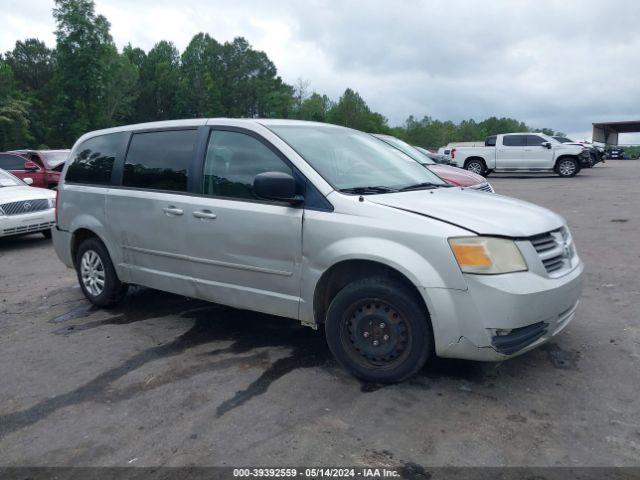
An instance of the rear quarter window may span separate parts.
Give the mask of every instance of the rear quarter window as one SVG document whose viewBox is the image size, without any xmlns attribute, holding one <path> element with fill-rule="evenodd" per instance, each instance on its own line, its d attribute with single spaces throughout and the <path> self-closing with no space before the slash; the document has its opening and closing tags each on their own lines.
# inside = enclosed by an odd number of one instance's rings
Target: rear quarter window
<svg viewBox="0 0 640 480">
<path fill-rule="evenodd" d="M 91 138 L 82 143 L 76 151 L 67 170 L 65 178 L 65 182 L 97 185 L 107 185 L 111 183 L 111 176 L 115 160 L 121 151 L 128 135 L 125 131 L 120 133 L 106 134 Z"/>
</svg>

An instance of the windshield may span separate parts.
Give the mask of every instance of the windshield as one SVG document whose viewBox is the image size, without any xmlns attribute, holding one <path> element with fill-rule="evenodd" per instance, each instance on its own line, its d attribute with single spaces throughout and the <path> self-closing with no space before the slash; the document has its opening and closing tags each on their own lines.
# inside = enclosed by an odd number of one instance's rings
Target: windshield
<svg viewBox="0 0 640 480">
<path fill-rule="evenodd" d="M 552 137 L 556 140 L 561 143 L 573 143 L 573 141 L 567 138 L 563 137 Z"/>
<path fill-rule="evenodd" d="M 3 170 L 0 170 L 0 188 L 5 187 L 21 186 L 25 185 L 21 180 L 9 173 Z"/>
<path fill-rule="evenodd" d="M 418 150 L 414 147 L 399 139 L 398 138 L 386 135 L 373 135 L 386 143 L 398 149 L 404 153 L 422 164 L 436 164 L 433 160 L 423 153 Z"/>
<path fill-rule="evenodd" d="M 40 155 L 44 160 L 49 168 L 54 168 L 59 165 L 65 162 L 69 154 L 68 150 L 63 151 L 45 151 L 39 152 Z"/>
<path fill-rule="evenodd" d="M 389 146 L 368 134 L 339 126 L 301 125 L 270 125 L 269 128 L 286 142 L 301 156 L 336 190 L 345 190 L 372 187 L 382 190 L 383 188 L 396 190 L 421 183 L 447 186 L 445 182 L 418 163 L 398 150 Z"/>
</svg>

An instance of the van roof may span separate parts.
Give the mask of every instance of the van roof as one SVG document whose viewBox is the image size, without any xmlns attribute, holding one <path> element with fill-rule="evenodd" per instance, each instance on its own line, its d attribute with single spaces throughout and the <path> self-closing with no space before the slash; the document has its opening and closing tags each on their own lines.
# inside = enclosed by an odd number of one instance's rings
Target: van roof
<svg viewBox="0 0 640 480">
<path fill-rule="evenodd" d="M 185 119 L 159 121 L 125 125 L 87 132 L 78 139 L 76 144 L 80 142 L 96 136 L 112 133 L 157 129 L 187 127 L 198 127 L 206 125 L 211 125 L 222 124 L 230 126 L 256 125 L 271 126 L 281 125 L 320 126 L 345 128 L 338 125 L 316 122 L 300 120 L 257 118 L 233 118 L 218 117 L 214 118 L 207 118 Z"/>
</svg>

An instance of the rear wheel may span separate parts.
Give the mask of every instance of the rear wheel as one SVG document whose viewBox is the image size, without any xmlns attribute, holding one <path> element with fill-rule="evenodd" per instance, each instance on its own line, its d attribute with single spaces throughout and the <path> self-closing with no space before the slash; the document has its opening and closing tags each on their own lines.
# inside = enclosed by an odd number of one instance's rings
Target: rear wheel
<svg viewBox="0 0 640 480">
<path fill-rule="evenodd" d="M 573 177 L 578 173 L 579 169 L 579 165 L 577 160 L 572 158 L 566 158 L 559 160 L 556 167 L 556 171 L 560 177 Z"/>
<path fill-rule="evenodd" d="M 102 307 L 110 307 L 115 305 L 123 298 L 126 293 L 128 286 L 119 281 L 106 247 L 99 239 L 93 237 L 85 240 L 79 246 L 76 256 L 76 269 L 81 289 L 88 300 L 95 305 Z"/>
<path fill-rule="evenodd" d="M 479 159 L 473 159 L 465 162 L 465 169 L 473 173 L 484 176 L 486 167 L 483 161 Z"/>
<path fill-rule="evenodd" d="M 325 332 L 329 347 L 338 362 L 360 380 L 381 383 L 398 382 L 411 376 L 421 369 L 433 351 L 431 330 L 427 313 L 413 292 L 401 283 L 382 277 L 374 277 L 353 282 L 342 289 L 332 300 L 327 313 Z"/>
</svg>

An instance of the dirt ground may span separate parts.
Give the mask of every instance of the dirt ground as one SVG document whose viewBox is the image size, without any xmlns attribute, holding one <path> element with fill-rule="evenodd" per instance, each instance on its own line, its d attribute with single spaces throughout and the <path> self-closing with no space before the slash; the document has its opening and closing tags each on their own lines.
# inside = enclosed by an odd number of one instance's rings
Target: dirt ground
<svg viewBox="0 0 640 480">
<path fill-rule="evenodd" d="M 335 365 L 320 332 L 298 326 L 294 321 L 241 311 L 145 289 L 134 289 L 121 307 L 110 311 L 95 309 L 82 298 L 74 273 L 59 262 L 49 241 L 38 235 L 0 240 L 0 465 L 165 466 L 204 465 L 228 466 L 345 465 L 402 466 L 410 463 L 433 466 L 628 466 L 640 464 L 640 161 L 609 161 L 568 180 L 551 175 L 496 175 L 489 177 L 497 192 L 538 203 L 561 213 L 568 221 L 587 270 L 584 294 L 574 322 L 550 344 L 499 365 L 437 359 L 412 380 L 385 388 L 360 383 Z"/>
</svg>

